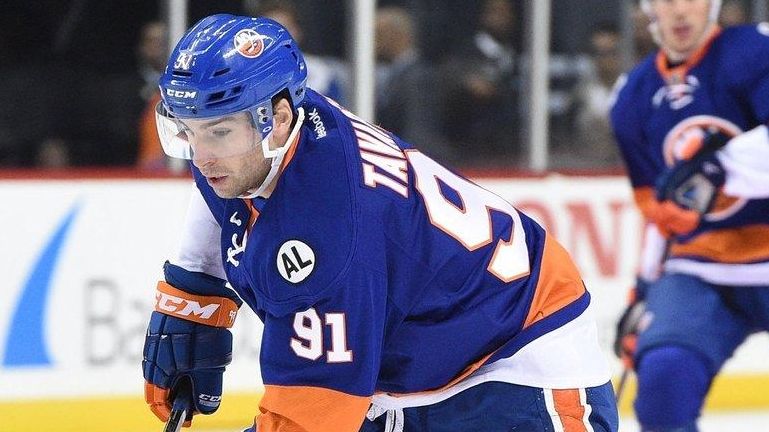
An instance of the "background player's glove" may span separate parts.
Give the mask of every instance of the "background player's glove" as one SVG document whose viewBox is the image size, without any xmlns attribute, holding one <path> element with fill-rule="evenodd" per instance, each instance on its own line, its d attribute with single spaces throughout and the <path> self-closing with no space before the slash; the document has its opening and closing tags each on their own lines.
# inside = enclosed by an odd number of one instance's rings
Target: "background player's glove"
<svg viewBox="0 0 769 432">
<path fill-rule="evenodd" d="M 189 391 L 194 411 L 188 415 L 184 426 L 190 426 L 193 413 L 211 414 L 217 410 L 221 402 L 223 373 L 232 356 L 232 335 L 228 329 L 233 324 L 238 307 L 243 303 L 232 290 L 225 286 L 225 281 L 202 273 L 190 272 L 167 262 L 164 267 L 166 282 L 159 281 L 155 309 L 151 316 L 144 345 L 142 368 L 145 381 L 145 398 L 153 413 L 163 421 L 167 421 L 177 391 Z"/>
<path fill-rule="evenodd" d="M 638 277 L 635 288 L 630 289 L 628 305 L 618 321 L 614 343 L 614 351 L 616 356 L 620 358 L 626 368 L 630 369 L 634 369 L 634 357 L 636 352 L 639 329 L 639 325 L 646 309 L 644 299 L 648 283 Z"/>
<path fill-rule="evenodd" d="M 694 230 L 699 225 L 700 215 L 705 214 L 712 209 L 718 191 L 725 182 L 725 173 L 723 167 L 716 157 L 715 153 L 728 142 L 730 138 L 720 133 L 711 133 L 704 136 L 702 146 L 691 158 L 678 162 L 659 177 L 656 183 L 656 193 L 658 201 L 662 202 L 658 211 L 659 217 L 655 221 L 663 233 L 685 234 Z"/>
<path fill-rule="evenodd" d="M 662 235 L 666 238 L 676 235 L 685 235 L 695 230 L 699 225 L 701 216 L 698 212 L 680 207 L 671 200 L 666 200 L 657 204 L 652 213 L 652 220 L 655 224 Z"/>
</svg>

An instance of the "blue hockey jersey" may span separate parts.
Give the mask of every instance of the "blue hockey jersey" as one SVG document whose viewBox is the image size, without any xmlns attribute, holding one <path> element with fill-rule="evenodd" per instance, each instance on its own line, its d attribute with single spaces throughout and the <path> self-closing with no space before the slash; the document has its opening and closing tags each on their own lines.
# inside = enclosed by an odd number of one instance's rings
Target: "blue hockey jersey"
<svg viewBox="0 0 769 432">
<path fill-rule="evenodd" d="M 665 169 L 692 152 L 692 138 L 712 128 L 729 136 L 735 136 L 769 121 L 769 25 L 761 24 L 714 30 L 702 48 L 682 64 L 671 66 L 661 50 L 646 59 L 618 83 L 617 99 L 611 111 L 611 120 L 617 140 L 624 156 L 638 205 L 648 218 L 654 201 L 653 187 L 656 179 Z M 665 269 L 699 276 L 711 282 L 729 285 L 764 284 L 769 280 L 769 199 L 746 200 L 722 195 L 718 196 L 715 208 L 703 218 L 703 222 L 695 232 L 673 245 Z"/>
<path fill-rule="evenodd" d="M 310 89 L 302 106 L 307 116 L 299 136 L 287 153 L 276 187 L 268 199 L 220 199 L 197 170 L 193 170 L 198 187 L 221 229 L 221 256 L 229 283 L 264 322 L 260 371 L 266 388 L 257 422 L 259 432 L 278 430 L 357 430 L 373 397 L 395 404 L 426 403 L 449 396 L 452 390 L 490 379 L 548 388 L 575 388 L 600 385 L 609 379 L 608 369 L 597 344 L 595 326 L 588 312 L 590 298 L 569 255 L 543 228 L 502 199 L 449 170 L 386 131 L 366 122 Z"/>
</svg>

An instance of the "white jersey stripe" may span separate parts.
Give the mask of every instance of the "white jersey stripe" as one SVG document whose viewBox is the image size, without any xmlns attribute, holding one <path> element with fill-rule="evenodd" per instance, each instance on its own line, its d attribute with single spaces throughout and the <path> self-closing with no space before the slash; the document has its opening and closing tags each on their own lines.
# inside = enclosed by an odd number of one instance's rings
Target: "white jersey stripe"
<svg viewBox="0 0 769 432">
<path fill-rule="evenodd" d="M 555 405 L 552 389 L 548 389 L 544 388 L 543 391 L 545 402 L 546 408 L 549 415 L 555 432 L 564 432 L 563 425 L 561 421 L 560 416 L 556 410 Z"/>
<path fill-rule="evenodd" d="M 590 415 L 592 412 L 592 408 L 587 401 L 586 389 L 580 388 L 579 390 L 580 402 L 584 409 L 583 422 L 585 426 L 587 432 L 595 432 L 589 420 Z"/>
<path fill-rule="evenodd" d="M 749 264 L 730 264 L 706 262 L 702 262 L 680 258 L 674 258 L 667 261 L 664 267 L 666 272 L 673 273 L 681 273 L 696 276 L 707 282 L 730 286 L 763 286 L 769 284 L 769 262 L 764 262 Z"/>
</svg>

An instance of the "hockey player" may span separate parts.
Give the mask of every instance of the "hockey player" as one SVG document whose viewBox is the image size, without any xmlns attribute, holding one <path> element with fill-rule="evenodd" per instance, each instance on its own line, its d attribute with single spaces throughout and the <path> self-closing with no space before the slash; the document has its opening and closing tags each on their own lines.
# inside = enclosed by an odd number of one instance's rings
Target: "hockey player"
<svg viewBox="0 0 769 432">
<path fill-rule="evenodd" d="M 180 39 L 159 82 L 163 99 L 157 110 L 159 136 L 168 155 L 191 159 L 195 182 L 180 256 L 165 266 L 165 281 L 160 282 L 144 348 L 145 397 L 153 412 L 165 420 L 176 396 L 191 395 L 195 413 L 213 414 L 222 398 L 222 374 L 232 355 L 229 328 L 242 301 L 264 322 L 259 366 L 265 389 L 251 431 L 393 431 L 451 430 L 474 431 L 617 431 L 618 421 L 606 361 L 598 345 L 590 298 L 567 252 L 535 222 L 498 197 L 440 165 L 394 135 L 362 119 L 305 86 L 306 72 L 302 54 L 284 28 L 269 19 L 214 15 L 199 22 Z"/>
<path fill-rule="evenodd" d="M 644 431 L 697 431 L 696 422 L 712 380 L 729 357 L 754 329 L 769 330 L 769 202 L 766 183 L 755 189 L 766 176 L 755 170 L 767 161 L 769 138 L 765 125 L 769 119 L 769 26 L 763 24 L 721 29 L 716 23 L 720 5 L 719 0 L 643 0 L 640 4 L 651 20 L 650 31 L 661 48 L 620 80 L 611 119 L 615 134 L 625 159 L 638 207 L 654 228 L 647 229 L 641 272 L 634 298 L 620 322 L 615 348 L 635 367 L 639 386 L 634 408 Z M 715 140 L 727 143 L 723 150 L 703 152 L 698 147 Z M 710 189 L 717 193 L 711 206 Z"/>
</svg>

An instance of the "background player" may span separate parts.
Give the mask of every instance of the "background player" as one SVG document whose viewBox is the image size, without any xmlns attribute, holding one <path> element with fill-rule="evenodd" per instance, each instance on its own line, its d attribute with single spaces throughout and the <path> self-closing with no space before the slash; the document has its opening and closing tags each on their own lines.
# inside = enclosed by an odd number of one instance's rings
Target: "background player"
<svg viewBox="0 0 769 432">
<path fill-rule="evenodd" d="M 264 322 L 260 360 L 265 391 L 252 431 L 444 430 L 485 431 L 520 429 L 530 431 L 571 430 L 617 431 L 617 417 L 607 366 L 598 346 L 588 293 L 566 251 L 537 224 L 498 197 L 446 169 L 390 133 L 363 120 L 305 86 L 307 70 L 301 52 L 285 29 L 270 19 L 214 15 L 199 22 L 184 35 L 173 52 L 160 83 L 163 100 L 157 110 L 159 134 L 167 154 L 192 159 L 197 188 L 192 198 L 180 257 L 166 266 L 147 334 L 143 362 L 147 402 L 160 419 L 167 419 L 170 401 L 180 389 L 190 388 L 195 412 L 210 414 L 218 408 L 222 392 L 222 374 L 231 354 L 230 326 L 242 299 Z"/>
<path fill-rule="evenodd" d="M 720 0 L 648 0 L 640 4 L 651 20 L 650 30 L 661 49 L 643 61 L 619 84 L 617 99 L 611 113 L 613 127 L 627 165 L 636 201 L 643 215 L 657 227 L 648 231 L 636 298 L 629 308 L 645 303 L 646 311 L 634 322 L 627 322 L 632 314 L 624 314 L 616 344 L 635 364 L 639 385 L 634 408 L 644 430 L 665 431 L 694 431 L 704 398 L 715 375 L 741 342 L 755 329 L 769 330 L 769 200 L 745 198 L 762 194 L 746 192 L 744 182 L 735 190 L 735 182 L 716 197 L 715 207 L 704 215 L 668 200 L 662 200 L 672 188 L 680 187 L 688 174 L 704 168 L 703 163 L 677 165 L 675 177 L 666 168 L 697 153 L 698 147 L 715 135 L 724 141 L 736 136 L 716 160 L 735 167 L 735 160 L 761 156 L 769 142 L 764 124 L 769 120 L 769 29 L 763 24 L 722 29 L 716 24 Z M 710 181 L 717 186 L 723 181 L 715 172 Z M 740 153 L 747 147 L 759 152 L 752 155 Z M 659 261 L 665 260 L 659 280 Z"/>
</svg>

